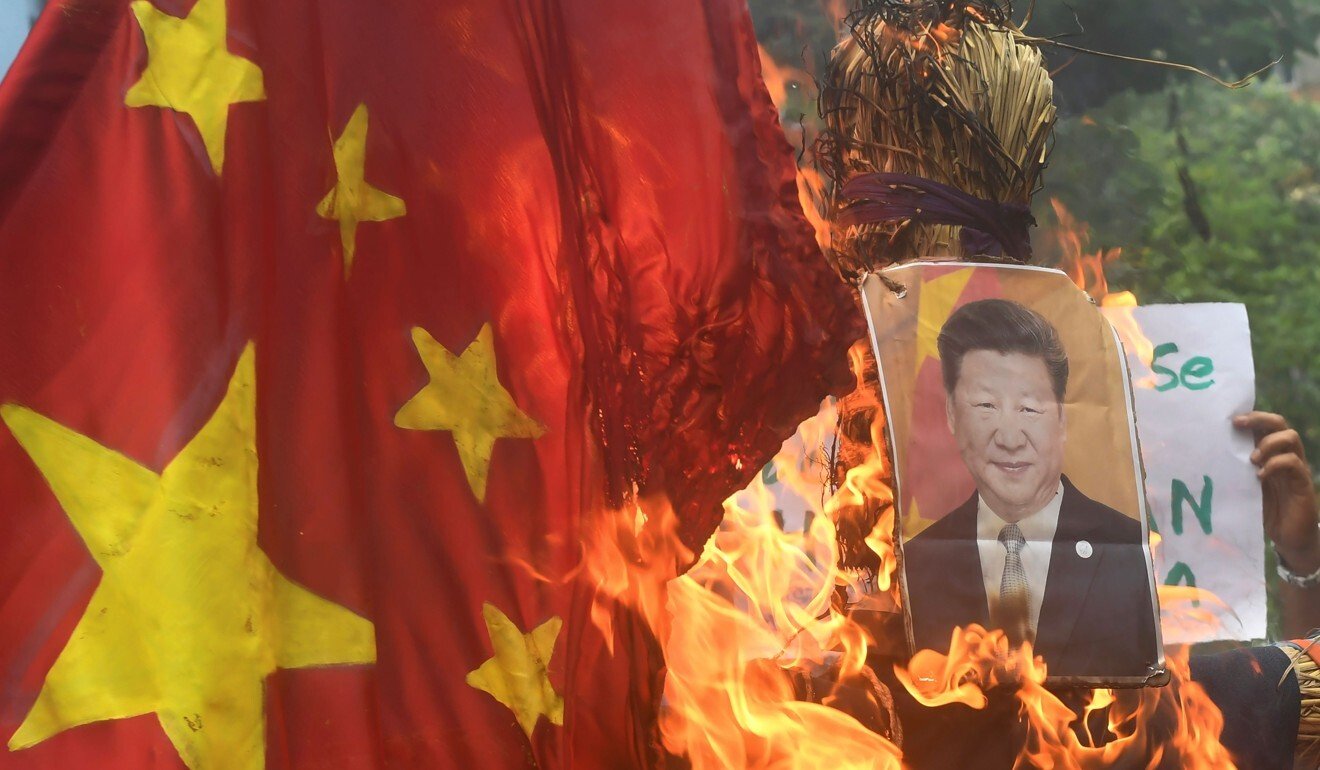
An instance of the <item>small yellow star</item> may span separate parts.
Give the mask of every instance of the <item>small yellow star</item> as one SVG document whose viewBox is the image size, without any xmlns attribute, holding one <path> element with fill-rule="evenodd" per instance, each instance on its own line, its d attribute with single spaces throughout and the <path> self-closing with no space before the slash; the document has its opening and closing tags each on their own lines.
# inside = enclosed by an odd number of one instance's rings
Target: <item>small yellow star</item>
<svg viewBox="0 0 1320 770">
<path fill-rule="evenodd" d="M 562 618 L 552 617 L 527 634 L 523 634 L 513 622 L 495 606 L 488 603 L 483 605 L 483 616 L 495 655 L 465 677 L 468 685 L 488 693 L 513 712 L 524 732 L 530 737 L 540 717 L 544 716 L 554 725 L 563 725 L 564 702 L 549 680 L 548 667 L 562 623 Z"/>
<path fill-rule="evenodd" d="M 25 407 L 0 405 L 0 416 L 39 469 L 104 574 L 75 629 L 48 673 L 38 697 L 8 744 L 11 751 L 30 747 L 66 729 L 93 722 L 154 713 L 187 767 L 257 770 L 265 766 L 264 678 L 276 669 L 374 662 L 374 624 L 286 579 L 257 544 L 257 475 L 254 356 L 250 344 L 241 356 L 222 402 L 197 434 L 159 474 Z"/>
<path fill-rule="evenodd" d="M 929 358 L 939 359 L 937 342 L 939 334 L 955 307 L 973 273 L 974 268 L 963 268 L 922 283 L 920 293 L 917 318 L 916 371 L 920 372 L 922 364 Z"/>
<path fill-rule="evenodd" d="M 909 538 L 914 537 L 935 522 L 922 516 L 919 507 L 918 501 L 914 496 L 910 501 L 908 509 L 904 514 L 902 520 L 903 538 Z"/>
<path fill-rule="evenodd" d="M 368 112 L 365 104 L 360 104 L 355 110 L 340 136 L 333 142 L 333 155 L 337 176 L 336 184 L 319 203 L 316 210 L 322 218 L 339 220 L 345 276 L 351 271 L 355 253 L 356 228 L 359 222 L 370 221 L 379 222 L 406 215 L 406 205 L 403 199 L 384 192 L 368 184 L 365 179 L 366 142 L 368 127 Z"/>
<path fill-rule="evenodd" d="M 469 484 L 479 502 L 484 502 L 492 451 L 497 438 L 537 438 L 545 432 L 543 426 L 520 410 L 509 393 L 499 382 L 491 326 L 487 324 L 481 328 L 476 338 L 460 356 L 455 356 L 423 329 L 416 326 L 412 331 L 412 338 L 431 381 L 397 411 L 394 424 L 403 429 L 451 431 Z"/>
<path fill-rule="evenodd" d="M 188 114 L 197 126 L 213 169 L 219 175 L 223 167 L 229 106 L 234 103 L 258 101 L 266 99 L 262 71 L 252 62 L 232 54 L 227 50 L 226 0 L 198 0 L 186 18 L 179 18 L 160 11 L 147 0 L 135 0 L 130 7 L 144 35 L 148 51 L 147 65 L 139 79 L 127 92 L 124 103 L 130 107 L 159 106 Z"/>
</svg>

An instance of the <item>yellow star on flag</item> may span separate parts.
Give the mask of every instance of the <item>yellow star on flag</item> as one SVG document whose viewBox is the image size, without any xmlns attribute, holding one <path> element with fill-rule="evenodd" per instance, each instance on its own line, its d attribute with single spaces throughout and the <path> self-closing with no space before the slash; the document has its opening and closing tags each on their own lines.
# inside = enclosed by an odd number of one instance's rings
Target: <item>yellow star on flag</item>
<svg viewBox="0 0 1320 770">
<path fill-rule="evenodd" d="M 183 19 L 162 12 L 147 0 L 135 0 L 130 7 L 144 35 L 148 51 L 147 67 L 125 96 L 125 104 L 130 107 L 158 106 L 189 114 L 198 129 L 213 169 L 219 175 L 223 167 L 229 107 L 234 103 L 260 101 L 266 98 L 262 71 L 251 61 L 229 53 L 227 46 L 226 0 L 198 0 L 189 14 Z"/>
<path fill-rule="evenodd" d="M 940 360 L 937 343 L 939 333 L 953 311 L 975 268 L 964 268 L 945 274 L 921 284 L 917 321 L 916 360 L 916 371 L 919 373 L 924 362 L 929 358 Z"/>
<path fill-rule="evenodd" d="M 908 510 L 903 517 L 902 525 L 904 538 L 909 538 L 914 537 L 935 522 L 922 516 L 917 499 L 914 496 L 910 501 Z"/>
<path fill-rule="evenodd" d="M 406 215 L 406 205 L 403 199 L 384 192 L 367 183 L 365 179 L 366 142 L 368 127 L 368 110 L 364 104 L 359 104 L 339 137 L 333 144 L 333 155 L 337 178 L 335 185 L 318 204 L 316 211 L 322 218 L 339 220 L 345 277 L 351 270 L 355 254 L 356 230 L 359 222 L 369 221 L 380 222 Z"/>
<path fill-rule="evenodd" d="M 11 751 L 30 747 L 66 729 L 93 722 L 153 713 L 189 768 L 263 768 L 265 763 L 264 678 L 278 668 L 370 663 L 376 660 L 373 623 L 291 582 L 278 571 L 257 544 L 257 471 L 253 351 L 250 344 L 241 356 L 220 405 L 197 434 L 159 474 L 25 407 L 0 405 L 0 416 L 39 469 L 103 574 L 77 626 L 49 672 L 35 702 L 8 744 Z"/>
<path fill-rule="evenodd" d="M 395 425 L 403 429 L 451 431 L 468 481 L 479 502 L 484 502 L 493 447 L 498 438 L 536 438 L 544 434 L 544 427 L 520 410 L 509 393 L 499 382 L 491 325 L 485 323 L 475 339 L 460 356 L 455 356 L 421 327 L 412 329 L 412 338 L 430 378 L 430 382 L 400 408 L 394 418 Z"/>
<path fill-rule="evenodd" d="M 548 675 L 548 667 L 562 623 L 562 618 L 552 617 L 525 635 L 502 611 L 487 602 L 483 607 L 483 616 L 495 655 L 465 677 L 468 685 L 488 693 L 513 712 L 524 732 L 530 737 L 541 716 L 545 716 L 552 724 L 563 725 L 564 700 L 554 689 Z"/>
</svg>

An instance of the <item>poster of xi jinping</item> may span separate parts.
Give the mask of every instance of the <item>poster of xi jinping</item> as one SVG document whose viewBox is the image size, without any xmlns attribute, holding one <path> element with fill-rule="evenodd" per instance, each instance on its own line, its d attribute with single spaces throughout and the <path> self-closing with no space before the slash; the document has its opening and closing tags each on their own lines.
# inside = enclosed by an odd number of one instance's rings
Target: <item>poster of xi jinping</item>
<svg viewBox="0 0 1320 770">
<path fill-rule="evenodd" d="M 1091 301 L 1062 272 L 1027 266 L 934 262 L 902 265 L 865 278 L 862 288 L 879 366 L 895 473 L 901 585 L 912 649 L 948 650 L 955 628 L 975 624 L 1004 631 L 1011 644 L 1030 642 L 1052 681 L 1131 686 L 1161 682 L 1165 675 L 1130 383 L 1118 337 Z"/>
</svg>

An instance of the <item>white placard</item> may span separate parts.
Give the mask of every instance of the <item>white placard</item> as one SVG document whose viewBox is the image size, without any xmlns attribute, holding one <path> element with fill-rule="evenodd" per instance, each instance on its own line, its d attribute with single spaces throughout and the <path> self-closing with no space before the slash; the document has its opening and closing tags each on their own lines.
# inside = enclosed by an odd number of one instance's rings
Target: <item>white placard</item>
<svg viewBox="0 0 1320 770">
<path fill-rule="evenodd" d="M 837 442 L 834 433 L 838 415 L 834 397 L 828 397 L 821 404 L 817 414 L 800 424 L 795 434 L 784 441 L 778 453 L 762 469 L 759 480 L 769 498 L 769 503 L 779 519 L 780 528 L 788 532 L 802 532 L 808 529 L 814 516 L 823 511 L 831 465 L 831 455 Z M 732 497 L 733 504 L 748 510 L 756 510 L 761 503 L 756 499 L 757 484 L 755 480 Z"/>
<path fill-rule="evenodd" d="M 1157 583 L 1169 586 L 1193 586 L 1211 597 L 1176 588 L 1162 595 L 1163 641 L 1175 644 L 1227 639 L 1244 640 L 1264 638 L 1266 631 L 1266 601 L 1261 487 L 1249 458 L 1255 445 L 1251 434 L 1232 427 L 1232 417 L 1252 410 L 1255 398 L 1254 369 L 1246 310 L 1242 304 L 1213 303 L 1105 309 L 1123 339 L 1132 376 L 1136 419 L 1146 474 L 1146 490 L 1152 516 L 1151 531 L 1159 533 L 1160 543 L 1153 549 Z"/>
</svg>

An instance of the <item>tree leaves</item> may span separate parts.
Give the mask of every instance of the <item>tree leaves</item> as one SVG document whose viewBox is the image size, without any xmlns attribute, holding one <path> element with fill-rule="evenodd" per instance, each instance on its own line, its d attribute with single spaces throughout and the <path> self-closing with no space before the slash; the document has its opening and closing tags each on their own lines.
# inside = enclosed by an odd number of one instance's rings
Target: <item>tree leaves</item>
<svg viewBox="0 0 1320 770">
<path fill-rule="evenodd" d="M 1124 255 L 1110 277 L 1112 289 L 1132 289 L 1142 302 L 1240 301 L 1247 305 L 1251 322 L 1260 407 L 1284 414 L 1301 432 L 1310 458 L 1320 458 L 1320 141 L 1320 104 L 1300 99 L 1278 85 L 1265 84 L 1234 93 L 1206 84 L 1190 84 L 1177 90 L 1181 109 L 1171 118 L 1168 93 L 1123 94 L 1084 117 L 1061 121 L 1044 194 L 1036 202 L 1038 222 L 1053 223 L 1047 197 L 1055 196 L 1092 229 L 1092 247 L 1123 247 Z M 1185 164 L 1213 233 L 1209 240 L 1201 240 L 1187 215 L 1177 169 Z M 1177 149 L 1178 130 L 1186 136 L 1186 156 Z"/>
</svg>

